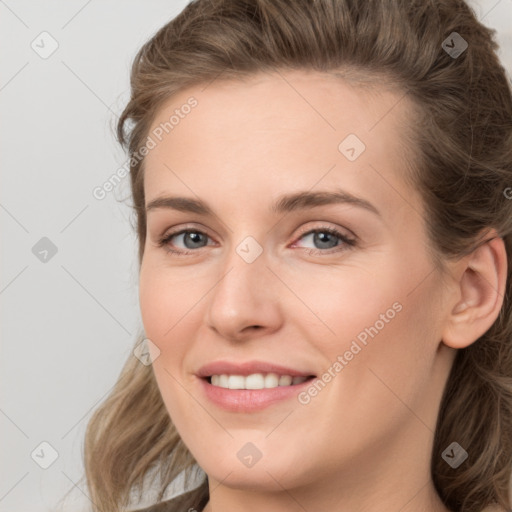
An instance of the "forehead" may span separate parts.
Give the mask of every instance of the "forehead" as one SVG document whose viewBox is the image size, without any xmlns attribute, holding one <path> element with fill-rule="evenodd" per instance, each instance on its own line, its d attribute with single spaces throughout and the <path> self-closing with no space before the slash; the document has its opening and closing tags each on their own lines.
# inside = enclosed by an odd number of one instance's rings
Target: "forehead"
<svg viewBox="0 0 512 512">
<path fill-rule="evenodd" d="M 164 127 L 164 136 L 185 131 L 188 123 L 181 122 L 191 113 L 196 120 L 213 129 L 210 134 L 201 132 L 202 137 L 221 131 L 226 135 L 232 126 L 249 121 L 250 125 L 243 126 L 247 132 L 251 125 L 269 130 L 283 128 L 295 128 L 303 130 L 306 124 L 311 124 L 314 129 L 328 136 L 329 132 L 337 132 L 338 137 L 348 130 L 370 132 L 380 125 L 385 130 L 392 128 L 396 130 L 411 121 L 410 103 L 395 85 L 392 90 L 380 86 L 376 80 L 372 81 L 356 82 L 354 78 L 348 81 L 330 74 L 301 70 L 263 73 L 234 80 L 217 80 L 185 89 L 170 97 L 156 114 L 149 132 Z M 192 109 L 188 107 L 192 97 L 198 103 Z M 244 134 L 238 131 L 236 135 L 240 137 Z M 165 129 L 172 117 L 171 125 Z"/>
<path fill-rule="evenodd" d="M 145 158 L 145 179 L 146 197 L 151 198 L 164 191 L 188 192 L 181 177 L 192 186 L 194 192 L 208 194 L 222 181 L 225 191 L 250 190 L 269 198 L 276 190 L 310 189 L 317 183 L 319 187 L 339 186 L 373 199 L 388 209 L 392 207 L 396 214 L 412 206 L 404 199 L 414 194 L 400 178 L 400 171 L 405 173 L 407 162 L 405 155 L 412 151 L 406 135 L 413 121 L 411 105 L 405 95 L 374 86 L 360 87 L 323 73 L 294 71 L 258 75 L 242 81 L 217 81 L 188 88 L 170 98 L 157 112 L 149 133 L 156 145 Z"/>
</svg>

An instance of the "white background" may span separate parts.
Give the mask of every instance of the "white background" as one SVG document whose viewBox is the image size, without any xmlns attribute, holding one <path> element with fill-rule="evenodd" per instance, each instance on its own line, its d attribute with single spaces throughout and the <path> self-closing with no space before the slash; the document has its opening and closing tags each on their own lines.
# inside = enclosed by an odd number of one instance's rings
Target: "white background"
<svg viewBox="0 0 512 512">
<path fill-rule="evenodd" d="M 54 510 L 59 499 L 70 489 L 74 489 L 64 510 L 82 511 L 88 504 L 85 486 L 77 485 L 83 473 L 82 446 L 85 427 L 92 412 L 110 391 L 130 353 L 141 324 L 137 296 L 137 248 L 132 224 L 135 220 L 130 211 L 128 178 L 102 201 L 93 197 L 92 189 L 103 184 L 127 160 L 114 140 L 113 127 L 129 96 L 129 69 L 133 56 L 146 39 L 178 13 L 188 2 L 181 0 L 82 0 L 54 1 L 0 0 L 0 40 L 3 51 L 0 83 L 2 160 L 0 198 L 0 220 L 2 229 L 0 290 L 1 312 L 1 347 L 0 426 L 2 438 L 2 455 L 0 459 L 0 512 L 38 512 Z M 471 3 L 482 22 L 497 29 L 502 61 L 511 75 L 512 67 L 512 0 L 483 0 Z M 49 443 L 60 455 L 48 469 L 41 469 L 30 456 L 43 440 Z M 45 30 L 58 42 L 58 48 L 48 59 L 42 59 L 30 45 Z M 50 238 L 58 252 L 45 263 L 36 258 L 31 249 L 43 237 Z"/>
</svg>

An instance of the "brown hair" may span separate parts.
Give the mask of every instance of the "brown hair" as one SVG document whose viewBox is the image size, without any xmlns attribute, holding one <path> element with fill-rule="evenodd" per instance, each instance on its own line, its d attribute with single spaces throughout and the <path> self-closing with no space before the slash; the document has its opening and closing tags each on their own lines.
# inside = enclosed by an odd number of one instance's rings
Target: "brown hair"
<svg viewBox="0 0 512 512">
<path fill-rule="evenodd" d="M 171 96 L 187 87 L 222 79 L 240 79 L 260 72 L 291 69 L 314 70 L 369 81 L 383 76 L 411 99 L 418 113 L 414 123 L 414 164 L 406 178 L 421 193 L 425 206 L 428 235 L 437 268 L 443 271 L 443 262 L 472 253 L 491 227 L 505 242 L 508 266 L 506 291 L 500 315 L 490 329 L 470 346 L 458 352 L 443 395 L 436 429 L 431 464 L 433 482 L 443 502 L 455 512 L 475 512 L 492 503 L 511 508 L 512 432 L 512 203 L 505 192 L 512 184 L 512 97 L 506 74 L 496 55 L 494 32 L 480 23 L 463 0 L 194 0 L 174 19 L 159 30 L 136 54 L 131 73 L 131 97 L 117 125 L 117 137 L 133 158 L 144 145 L 157 111 Z M 126 506 L 130 491 L 143 489 L 143 478 L 157 467 L 162 481 L 158 500 L 181 471 L 195 468 L 195 460 L 182 442 L 167 413 L 151 368 L 130 357 L 108 399 L 96 410 L 87 427 L 84 449 L 86 476 L 95 511 L 117 512 Z M 142 160 L 134 159 L 130 175 L 139 244 L 139 264 L 143 256 L 146 233 Z M 165 511 L 204 506 L 209 496 L 206 481 Z M 455 440 L 470 454 L 467 460 L 454 471 L 440 455 Z M 452 46 L 455 31 L 469 44 L 459 57 L 444 51 Z"/>
</svg>

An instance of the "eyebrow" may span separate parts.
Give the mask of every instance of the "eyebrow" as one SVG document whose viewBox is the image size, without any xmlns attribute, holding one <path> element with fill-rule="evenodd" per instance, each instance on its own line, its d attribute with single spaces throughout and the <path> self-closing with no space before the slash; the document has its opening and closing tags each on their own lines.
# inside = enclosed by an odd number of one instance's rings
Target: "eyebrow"
<svg viewBox="0 0 512 512">
<path fill-rule="evenodd" d="M 320 191 L 316 192 L 306 191 L 284 195 L 278 198 L 276 202 L 270 208 L 270 213 L 279 214 L 326 205 L 339 204 L 349 204 L 367 210 L 378 216 L 382 216 L 373 204 L 366 200 L 341 189 L 332 191 Z M 160 208 L 169 208 L 184 212 L 194 213 L 206 216 L 214 216 L 212 209 L 204 202 L 196 199 L 183 197 L 159 197 L 149 202 L 146 207 L 146 212 Z"/>
</svg>

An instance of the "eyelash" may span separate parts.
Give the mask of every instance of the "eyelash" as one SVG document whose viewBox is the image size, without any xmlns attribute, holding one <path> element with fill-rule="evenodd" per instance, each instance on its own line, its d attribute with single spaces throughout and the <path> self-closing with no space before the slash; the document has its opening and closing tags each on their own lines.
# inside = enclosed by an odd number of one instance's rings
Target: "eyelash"
<svg viewBox="0 0 512 512">
<path fill-rule="evenodd" d="M 298 239 L 299 240 L 305 236 L 314 233 L 329 233 L 339 238 L 344 245 L 338 246 L 324 250 L 320 249 L 305 249 L 310 253 L 324 255 L 326 255 L 345 251 L 356 246 L 357 242 L 355 238 L 350 238 L 344 235 L 336 229 L 329 227 L 319 227 L 301 233 Z M 174 232 L 169 233 L 160 238 L 157 243 L 158 247 L 162 247 L 169 253 L 176 256 L 186 256 L 194 253 L 203 248 L 188 250 L 179 250 L 171 249 L 168 244 L 173 237 L 186 233 L 198 233 L 209 238 L 207 234 L 201 230 L 189 228 Z"/>
</svg>

